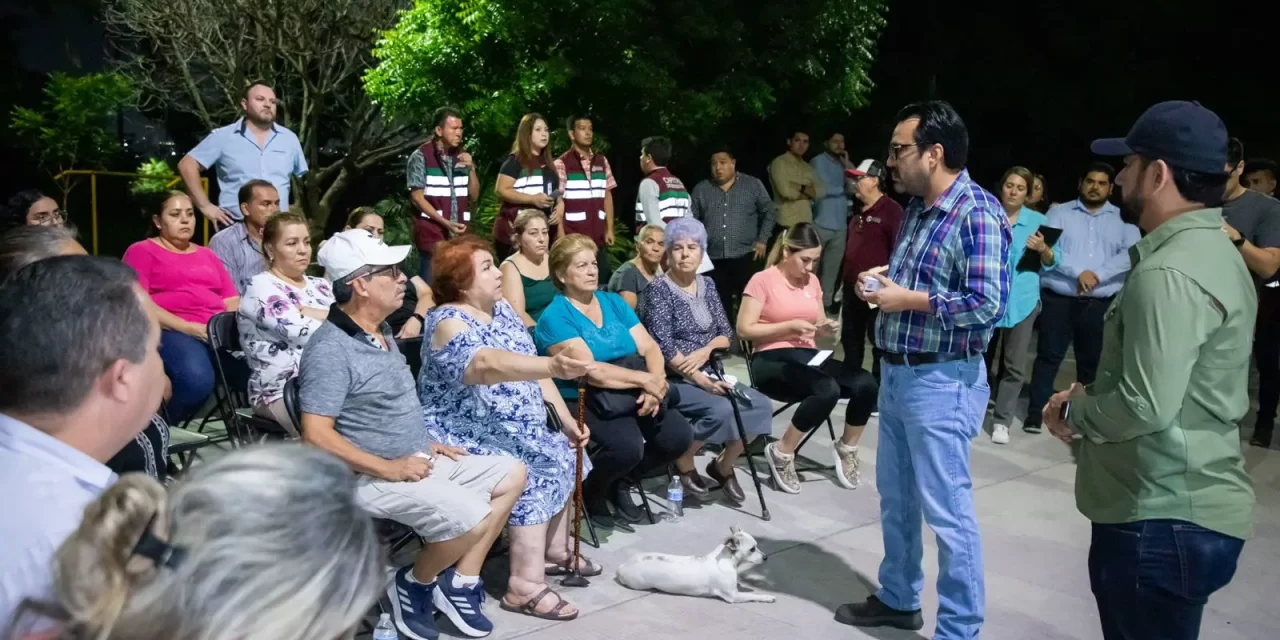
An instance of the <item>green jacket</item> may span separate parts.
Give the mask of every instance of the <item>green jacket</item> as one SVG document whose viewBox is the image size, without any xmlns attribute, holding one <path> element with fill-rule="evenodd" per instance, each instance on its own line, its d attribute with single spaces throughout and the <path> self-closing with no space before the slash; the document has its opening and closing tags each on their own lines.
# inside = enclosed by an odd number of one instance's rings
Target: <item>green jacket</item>
<svg viewBox="0 0 1280 640">
<path fill-rule="evenodd" d="M 1112 524 L 1152 519 L 1180 519 L 1243 540 L 1251 535 L 1254 494 L 1243 464 L 1238 428 L 1249 407 L 1248 378 L 1257 302 L 1252 278 L 1239 253 L 1222 230 L 1222 210 L 1214 208 L 1181 214 L 1154 230 L 1130 249 L 1132 268 L 1123 287 L 1106 313 L 1102 355 L 1096 382 L 1072 399 L 1069 426 L 1084 437 L 1077 468 L 1076 491 L 1078 509 L 1093 522 Z"/>
</svg>

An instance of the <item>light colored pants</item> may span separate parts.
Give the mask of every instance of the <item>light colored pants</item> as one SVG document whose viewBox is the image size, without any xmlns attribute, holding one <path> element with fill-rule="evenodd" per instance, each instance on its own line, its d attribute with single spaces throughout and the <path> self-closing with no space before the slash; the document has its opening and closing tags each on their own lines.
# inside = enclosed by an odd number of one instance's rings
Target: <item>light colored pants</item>
<svg viewBox="0 0 1280 640">
<path fill-rule="evenodd" d="M 822 287 L 824 308 L 830 308 L 834 303 L 834 296 L 841 279 L 841 267 L 846 245 L 847 232 L 843 229 L 839 230 L 830 230 L 814 224 L 814 228 L 819 236 L 822 248 L 820 261 L 817 268 L 819 279 Z"/>
<path fill-rule="evenodd" d="M 266 419 L 272 420 L 279 424 L 293 438 L 299 438 L 299 433 L 297 427 L 292 421 L 285 406 L 283 398 L 274 401 L 266 405 L 257 405 L 253 407 L 253 411 L 256 416 Z"/>
<path fill-rule="evenodd" d="M 1033 312 L 1013 327 L 997 331 L 1003 343 L 1000 347 L 999 369 L 1002 375 L 997 384 L 993 414 L 995 423 L 1010 426 L 1015 415 L 1016 406 L 1023 387 L 1029 378 L 1032 355 L 1030 351 L 1034 324 L 1040 313 L 1040 305 L 1038 304 Z M 992 359 L 993 365 L 998 360 Z"/>
<path fill-rule="evenodd" d="M 879 403 L 880 412 L 876 472 L 880 502 L 885 556 L 880 566 L 878 599 L 897 610 L 919 610 L 924 579 L 921 521 L 927 522 L 937 538 L 939 569 L 938 585 L 939 603 L 935 640 L 978 639 L 984 616 L 985 592 L 981 541 L 975 512 L 970 471 L 970 441 L 980 432 L 990 392 L 983 357 L 976 356 L 967 360 L 916 366 L 883 363 Z"/>
<path fill-rule="evenodd" d="M 491 511 L 492 490 L 520 463 L 515 459 L 503 456 L 462 456 L 456 461 L 444 456 L 436 456 L 431 474 L 418 482 L 389 482 L 362 475 L 357 480 L 356 498 L 363 508 L 377 518 L 393 520 L 411 528 L 427 542 L 442 542 L 462 536 L 476 527 Z"/>
</svg>

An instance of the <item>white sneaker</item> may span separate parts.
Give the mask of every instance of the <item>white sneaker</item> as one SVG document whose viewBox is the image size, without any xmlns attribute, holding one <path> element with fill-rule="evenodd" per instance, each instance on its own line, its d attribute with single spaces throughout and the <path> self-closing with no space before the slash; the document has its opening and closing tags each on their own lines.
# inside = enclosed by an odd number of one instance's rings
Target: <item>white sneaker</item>
<svg viewBox="0 0 1280 640">
<path fill-rule="evenodd" d="M 1009 441 L 1009 428 L 1007 425 L 999 424 L 994 424 L 991 436 L 991 441 L 996 444 L 1007 444 Z"/>
</svg>

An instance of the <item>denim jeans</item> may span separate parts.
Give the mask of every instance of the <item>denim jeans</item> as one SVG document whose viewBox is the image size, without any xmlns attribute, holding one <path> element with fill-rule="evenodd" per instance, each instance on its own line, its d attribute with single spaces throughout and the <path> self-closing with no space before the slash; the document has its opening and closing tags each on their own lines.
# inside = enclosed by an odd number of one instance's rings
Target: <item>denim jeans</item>
<svg viewBox="0 0 1280 640">
<path fill-rule="evenodd" d="M 1108 640 L 1193 640 L 1198 638 L 1203 609 L 1210 595 L 1231 581 L 1245 541 L 1183 521 L 1171 520 L 1147 520 L 1122 524 L 1094 524 L 1088 563 L 1091 583 L 1098 606 L 1104 638 Z"/>
<path fill-rule="evenodd" d="M 166 405 L 168 422 L 176 426 L 192 418 L 213 391 L 216 374 L 212 358 L 214 354 L 207 343 L 177 331 L 165 329 L 162 333 L 159 350 L 166 374 L 172 384 L 172 394 Z"/>
<path fill-rule="evenodd" d="M 923 569 L 922 516 L 936 535 L 939 551 L 939 607 L 935 640 L 977 639 L 984 617 L 985 592 L 981 543 L 975 511 L 969 465 L 971 441 L 980 431 L 990 393 L 984 360 L 980 355 L 962 361 L 916 366 L 883 363 L 879 402 L 881 414 L 876 476 L 880 500 L 885 557 L 878 572 L 881 587 L 876 596 L 889 607 L 901 610 L 919 610 L 924 577 Z"/>
</svg>

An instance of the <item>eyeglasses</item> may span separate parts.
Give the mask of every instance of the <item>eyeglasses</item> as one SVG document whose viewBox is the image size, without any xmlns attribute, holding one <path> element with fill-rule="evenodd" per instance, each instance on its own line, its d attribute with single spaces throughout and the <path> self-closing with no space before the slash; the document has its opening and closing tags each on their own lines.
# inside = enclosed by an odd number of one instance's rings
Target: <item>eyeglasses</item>
<svg viewBox="0 0 1280 640">
<path fill-rule="evenodd" d="M 898 159 L 901 149 L 920 146 L 918 143 L 909 143 L 905 144 L 895 143 L 891 143 L 888 147 L 887 152 L 888 159 Z"/>
<path fill-rule="evenodd" d="M 61 224 L 64 220 L 64 216 L 61 209 L 56 209 L 49 212 L 43 212 L 35 214 L 31 219 L 32 223 L 37 226 L 52 226 Z"/>
<path fill-rule="evenodd" d="M 366 277 L 370 277 L 381 274 L 385 272 L 389 272 L 389 275 L 394 279 L 398 279 L 401 273 L 399 265 L 389 265 L 375 269 L 369 272 Z"/>
</svg>

